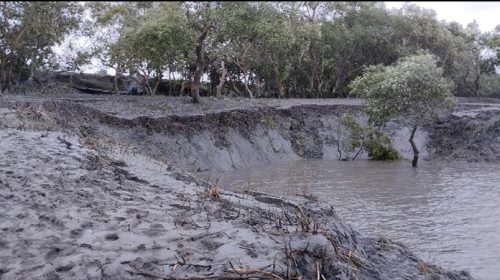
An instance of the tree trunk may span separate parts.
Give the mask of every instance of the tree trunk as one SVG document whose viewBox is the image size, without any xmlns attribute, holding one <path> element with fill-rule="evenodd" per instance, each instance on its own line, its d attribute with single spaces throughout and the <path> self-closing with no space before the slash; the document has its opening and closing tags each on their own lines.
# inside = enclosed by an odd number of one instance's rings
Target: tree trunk
<svg viewBox="0 0 500 280">
<path fill-rule="evenodd" d="M 142 85 L 143 91 L 146 91 L 148 95 L 152 95 L 152 91 L 151 87 L 149 83 L 149 77 L 145 72 L 142 76 Z"/>
<path fill-rule="evenodd" d="M 242 94 L 241 91 L 237 88 L 236 83 L 235 84 L 234 80 L 231 79 L 231 83 L 234 90 L 241 98 Z"/>
<path fill-rule="evenodd" d="M 183 79 L 181 86 L 180 93 L 179 91 L 179 96 L 182 96 L 184 93 L 187 81 L 184 81 Z"/>
<path fill-rule="evenodd" d="M 248 85 L 249 80 L 250 76 L 250 73 L 248 65 L 244 63 L 240 63 L 237 59 L 236 63 L 240 69 L 243 75 L 243 80 L 244 86 L 246 91 L 249 96 L 249 98 L 253 99 L 253 93 L 250 89 Z M 248 47 L 246 51 L 245 49 L 245 54 L 248 49 Z"/>
<path fill-rule="evenodd" d="M 317 90 L 319 98 L 323 98 L 323 82 L 320 80 L 318 80 L 318 88 Z"/>
<path fill-rule="evenodd" d="M 157 69 L 156 81 L 152 90 L 152 95 L 156 95 L 156 93 L 163 76 L 163 74 L 161 70 L 162 69 L 158 70 Z"/>
<path fill-rule="evenodd" d="M 364 149 L 362 146 L 355 155 L 352 160 L 354 161 L 357 157 L 362 151 Z"/>
<path fill-rule="evenodd" d="M 70 95 L 73 91 L 73 79 L 74 73 L 71 73 L 70 76 Z"/>
<path fill-rule="evenodd" d="M 4 66 L 2 62 L 2 69 L 0 71 L 0 93 L 1 93 L 5 90 L 7 83 L 7 75 Z"/>
<path fill-rule="evenodd" d="M 277 85 L 279 95 L 278 98 L 283 98 L 285 93 L 284 90 L 283 82 L 279 76 L 279 72 L 276 66 L 273 67 L 275 73 L 275 77 L 276 87 Z"/>
<path fill-rule="evenodd" d="M 172 89 L 173 85 L 172 78 L 172 73 L 170 69 L 169 71 L 169 91 L 168 95 L 171 96 L 172 94 Z"/>
<path fill-rule="evenodd" d="M 118 94 L 119 94 L 118 78 L 120 74 L 119 73 L 118 71 L 115 72 L 114 83 L 115 93 Z"/>
<path fill-rule="evenodd" d="M 199 103 L 200 99 L 199 92 L 201 81 L 201 77 L 203 72 L 204 64 L 203 45 L 204 41 L 207 36 L 208 32 L 208 28 L 204 28 L 200 33 L 197 40 L 196 53 L 196 69 L 194 73 L 193 80 L 191 87 L 191 91 L 192 99 L 193 103 Z"/>
<path fill-rule="evenodd" d="M 159 85 L 161 81 L 161 77 L 157 77 L 155 84 L 152 90 L 152 95 L 156 95 L 157 90 Z"/>
<path fill-rule="evenodd" d="M 412 130 L 409 140 L 410 143 L 412 147 L 414 156 L 413 155 L 412 165 L 413 167 L 417 167 L 418 160 L 419 156 L 419 152 L 416 145 L 414 141 L 414 137 L 417 129 L 417 125 L 415 125 Z"/>
<path fill-rule="evenodd" d="M 246 71 L 243 75 L 245 88 L 249 96 L 249 98 L 253 99 L 254 97 L 253 93 L 250 89 L 248 85 L 249 79 L 250 74 L 246 74 L 248 73 Z"/>
<path fill-rule="evenodd" d="M 342 88 L 344 84 L 345 76 L 344 71 L 345 73 L 345 66 L 343 62 L 339 62 L 339 63 L 336 68 L 336 77 L 334 91 L 334 96 L 337 97 L 343 97 Z"/>
<path fill-rule="evenodd" d="M 314 92 L 315 86 L 315 76 L 314 78 L 315 72 L 314 74 L 315 68 L 313 64 L 315 62 L 311 61 L 310 64 L 310 68 L 311 68 L 309 76 L 309 90 L 310 92 Z M 312 58 L 311 59 L 312 61 Z"/>
<path fill-rule="evenodd" d="M 320 94 L 320 82 L 321 82 L 319 77 L 318 64 L 315 52 L 315 49 L 312 42 L 309 48 L 310 66 L 310 82 L 309 80 L 310 85 L 309 86 L 311 91 L 317 90 L 316 91 L 316 96 L 317 98 Z"/>
<path fill-rule="evenodd" d="M 281 79 L 278 78 L 277 80 L 277 84 L 279 93 L 279 98 L 284 98 L 285 93 L 283 84 L 281 80 Z"/>
<path fill-rule="evenodd" d="M 35 66 L 33 65 L 31 66 L 30 67 L 30 75 L 28 79 L 29 82 L 31 83 L 33 80 L 34 76 Z"/>
<path fill-rule="evenodd" d="M 226 75 L 227 73 L 226 69 L 224 65 L 224 61 L 221 61 L 221 76 L 219 82 L 219 83 L 216 87 L 216 96 L 217 98 L 221 98 L 222 96 L 222 89 L 224 85 L 226 79 Z"/>
<path fill-rule="evenodd" d="M 127 90 L 128 87 L 126 79 L 125 79 L 122 77 L 124 76 L 120 77 L 120 82 L 123 89 Z"/>
<path fill-rule="evenodd" d="M 341 145 L 342 131 L 340 123 L 338 123 L 337 126 L 337 150 L 339 154 L 338 160 L 341 160 L 342 158 L 342 150 Z"/>
<path fill-rule="evenodd" d="M 12 81 L 13 77 L 12 70 L 10 67 L 7 72 L 6 77 L 5 84 L 3 88 L 3 91 L 10 90 L 12 86 Z"/>
<path fill-rule="evenodd" d="M 256 93 L 257 97 L 261 97 L 264 96 L 264 90 L 265 84 L 264 80 L 262 80 L 258 77 L 257 77 L 255 85 L 256 85 Z"/>
<path fill-rule="evenodd" d="M 34 58 L 32 58 L 32 62 L 30 66 L 30 74 L 28 80 L 30 82 L 34 81 L 33 80 L 36 67 L 36 62 L 35 64 L 36 59 L 36 55 L 35 53 Z M 36 52 L 38 52 L 38 48 L 37 47 Z"/>
<path fill-rule="evenodd" d="M 479 93 L 480 85 L 480 74 L 478 74 L 480 73 L 476 74 L 476 77 L 474 81 L 474 86 L 475 96 L 480 96 L 480 91 Z"/>
<path fill-rule="evenodd" d="M 344 50 L 346 51 L 343 51 L 341 56 L 338 61 L 336 67 L 336 78 L 335 82 L 334 93 L 335 97 L 344 97 L 343 89 L 344 87 L 347 76 L 347 71 L 349 66 L 349 62 L 352 52 L 351 54 L 348 50 Z"/>
</svg>

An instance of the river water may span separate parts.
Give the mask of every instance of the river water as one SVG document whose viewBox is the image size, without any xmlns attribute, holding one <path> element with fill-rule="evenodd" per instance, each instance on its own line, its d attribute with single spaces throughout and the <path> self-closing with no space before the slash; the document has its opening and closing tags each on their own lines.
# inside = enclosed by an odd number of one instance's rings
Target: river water
<svg viewBox="0 0 500 280">
<path fill-rule="evenodd" d="M 467 269 L 476 279 L 500 280 L 500 164 L 485 163 L 443 162 L 433 162 L 421 161 L 418 168 L 412 168 L 408 161 L 394 162 L 380 162 L 364 160 L 350 161 L 303 160 L 284 164 L 267 166 L 210 175 L 211 179 L 218 177 L 223 188 L 230 190 L 244 190 L 249 189 L 281 196 L 307 195 L 312 194 L 333 205 L 342 218 L 360 232 L 369 236 L 382 235 L 406 244 L 423 259 L 449 269 Z"/>
</svg>

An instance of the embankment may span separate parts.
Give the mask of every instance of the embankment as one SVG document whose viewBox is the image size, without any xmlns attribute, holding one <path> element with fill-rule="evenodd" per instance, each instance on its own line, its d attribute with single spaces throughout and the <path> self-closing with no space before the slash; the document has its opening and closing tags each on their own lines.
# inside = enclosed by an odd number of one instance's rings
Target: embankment
<svg viewBox="0 0 500 280">
<path fill-rule="evenodd" d="M 363 120 L 360 103 L 356 100 L 326 101 L 274 101 L 267 103 L 232 104 L 214 101 L 208 102 L 201 108 L 188 103 L 184 99 L 176 98 L 151 100 L 147 102 L 137 98 L 119 100 L 67 101 L 16 102 L 14 106 L 19 110 L 43 112 L 56 125 L 81 136 L 88 142 L 100 147 L 112 147 L 126 149 L 155 159 L 177 168 L 193 172 L 200 171 L 224 171 L 305 158 L 326 159 L 339 159 L 339 137 L 338 125 L 342 114 L 349 112 Z M 473 104 L 461 102 L 453 114 L 443 116 L 435 123 L 420 129 L 415 137 L 422 159 L 443 160 L 481 160 L 500 161 L 500 106 L 496 104 Z M 388 126 L 387 132 L 392 137 L 395 148 L 407 159 L 412 158 L 412 151 L 408 142 L 409 128 L 393 123 Z M 364 151 L 358 158 L 368 157 Z"/>
</svg>

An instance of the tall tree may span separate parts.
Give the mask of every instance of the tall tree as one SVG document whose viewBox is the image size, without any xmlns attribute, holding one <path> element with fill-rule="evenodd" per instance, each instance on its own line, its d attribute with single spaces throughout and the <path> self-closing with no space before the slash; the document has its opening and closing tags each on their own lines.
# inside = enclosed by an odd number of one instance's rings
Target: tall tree
<svg viewBox="0 0 500 280">
<path fill-rule="evenodd" d="M 0 34 L 0 81 L 2 84 L 0 88 L 4 90 L 13 84 L 27 78 L 32 80 L 35 72 L 39 67 L 43 67 L 48 63 L 48 59 L 53 53 L 52 47 L 62 42 L 65 36 L 70 32 L 78 27 L 81 19 L 82 8 L 80 4 L 72 2 L 2 2 L 0 5 Z"/>
<path fill-rule="evenodd" d="M 246 93 L 249 97 L 253 99 L 253 93 L 249 84 L 256 67 L 256 56 L 257 46 L 255 40 L 257 36 L 257 27 L 256 23 L 260 18 L 256 5 L 246 2 L 223 2 L 218 10 L 217 19 L 217 31 L 214 35 L 213 45 L 210 51 L 217 64 L 215 67 L 220 69 L 221 77 L 227 75 L 226 63 L 230 63 L 239 69 L 238 73 L 232 73 L 239 75 L 241 72 Z"/>
<path fill-rule="evenodd" d="M 127 31 L 136 28 L 140 22 L 144 20 L 146 12 L 154 6 L 154 3 L 145 1 L 143 2 L 93 2 L 85 3 L 92 16 L 86 23 L 86 28 L 87 36 L 93 43 L 92 51 L 95 58 L 105 67 L 113 69 L 115 73 L 114 86 L 117 93 L 119 92 L 118 80 L 127 72 L 130 76 L 137 72 L 138 59 L 130 43 L 124 40 Z"/>
<path fill-rule="evenodd" d="M 136 71 L 139 72 L 144 79 L 144 83 L 149 94 L 155 94 L 163 76 L 164 71 L 169 70 L 170 72 L 175 71 L 175 62 L 181 59 L 184 50 L 191 46 L 192 42 L 184 12 L 179 3 L 171 2 L 165 2 L 147 12 L 142 21 L 132 28 L 126 28 L 123 36 L 118 42 L 128 46 L 128 53 L 129 57 L 134 58 Z M 149 79 L 152 73 L 155 77 L 154 85 L 150 85 Z"/>
<path fill-rule="evenodd" d="M 456 95 L 475 96 L 480 96 L 481 81 L 481 77 L 486 74 L 491 74 L 495 72 L 494 66 L 496 58 L 494 57 L 486 57 L 484 52 L 488 49 L 487 42 L 487 34 L 482 34 L 479 29 L 479 25 L 474 21 L 466 26 L 465 30 L 459 26 L 456 31 L 457 35 L 455 55 L 453 66 L 453 71 L 451 75 L 453 77 L 456 84 Z"/>
<path fill-rule="evenodd" d="M 199 90 L 200 92 L 201 79 L 204 72 L 205 64 L 205 47 L 206 41 L 210 33 L 214 31 L 216 27 L 216 15 L 215 10 L 218 3 L 208 2 L 195 2 L 193 3 L 186 3 L 186 13 L 190 26 L 197 34 L 196 40 L 194 45 L 195 63 L 194 62 L 195 68 L 191 85 L 191 92 L 193 103 L 199 103 L 200 99 Z"/>
</svg>

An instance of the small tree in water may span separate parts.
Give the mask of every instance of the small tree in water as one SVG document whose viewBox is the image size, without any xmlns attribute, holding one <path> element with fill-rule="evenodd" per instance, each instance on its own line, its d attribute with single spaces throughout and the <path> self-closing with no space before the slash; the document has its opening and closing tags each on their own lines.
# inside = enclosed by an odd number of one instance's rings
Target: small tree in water
<svg viewBox="0 0 500 280">
<path fill-rule="evenodd" d="M 418 128 L 436 117 L 439 110 L 452 107 L 453 103 L 451 92 L 451 83 L 443 77 L 443 70 L 436 65 L 436 59 L 431 54 L 419 54 L 400 59 L 395 65 L 387 66 L 378 65 L 368 67 L 364 75 L 357 78 L 350 85 L 352 93 L 365 99 L 370 120 L 377 125 L 383 125 L 391 120 L 399 119 L 411 128 L 409 141 L 413 150 L 413 157 L 412 166 L 417 167 L 419 151 L 414 141 L 415 134 Z"/>
</svg>

